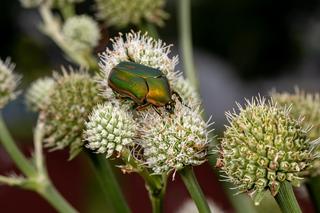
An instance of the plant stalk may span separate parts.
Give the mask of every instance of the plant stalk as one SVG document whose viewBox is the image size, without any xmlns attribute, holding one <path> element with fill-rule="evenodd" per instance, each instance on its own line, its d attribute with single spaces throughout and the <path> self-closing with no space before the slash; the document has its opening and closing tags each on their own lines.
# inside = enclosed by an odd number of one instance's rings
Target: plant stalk
<svg viewBox="0 0 320 213">
<path fill-rule="evenodd" d="M 70 45 L 66 42 L 62 33 L 61 32 L 61 24 L 59 20 L 52 13 L 50 6 L 50 2 L 45 2 L 41 4 L 39 8 L 39 12 L 43 20 L 43 24 L 42 29 L 46 35 L 50 37 L 64 52 L 71 60 L 81 66 L 88 68 L 93 71 L 98 71 L 99 69 L 97 61 L 92 55 L 90 52 L 86 51 L 76 51 L 72 49 Z"/>
<path fill-rule="evenodd" d="M 109 161 L 102 156 L 88 152 L 88 154 L 93 166 L 97 177 L 100 184 L 105 195 L 105 198 L 109 200 L 113 208 L 114 212 L 129 213 L 131 212 L 129 208 L 121 190 L 121 188 L 115 176 Z"/>
<path fill-rule="evenodd" d="M 58 212 L 63 213 L 77 213 L 78 211 L 73 208 L 61 195 L 51 183 L 50 182 L 46 184 L 45 185 L 44 187 L 40 186 L 40 190 L 37 190 L 37 192 L 51 204 Z"/>
<path fill-rule="evenodd" d="M 211 212 L 208 204 L 204 194 L 203 193 L 198 183 L 194 173 L 192 167 L 185 167 L 185 168 L 179 171 L 181 177 L 183 181 L 198 209 L 199 213 L 209 213 Z"/>
<path fill-rule="evenodd" d="M 132 171 L 136 172 L 143 178 L 145 182 L 145 186 L 148 192 L 152 207 L 152 212 L 155 213 L 159 213 L 163 211 L 163 198 L 165 193 L 167 180 L 167 176 L 166 175 L 160 176 L 162 175 L 151 175 L 149 171 L 144 168 L 140 167 L 138 162 L 132 157 L 129 150 L 123 150 L 121 154 L 123 161 L 127 163 L 126 164 L 131 166 Z"/>
<path fill-rule="evenodd" d="M 306 186 L 309 193 L 310 197 L 313 202 L 313 204 L 315 208 L 316 212 L 320 212 L 320 177 L 312 177 L 311 179 L 306 182 Z"/>
<path fill-rule="evenodd" d="M 11 158 L 22 172 L 23 174 L 27 176 L 27 179 L 16 182 L 11 182 L 11 185 L 20 186 L 23 188 L 35 191 L 37 192 L 51 204 L 58 212 L 65 213 L 75 213 L 77 212 L 59 193 L 50 182 L 43 165 L 43 160 L 42 145 L 38 142 L 41 142 L 41 128 L 36 130 L 35 137 L 36 143 L 35 141 L 36 150 L 35 154 L 36 162 L 37 167 L 34 167 L 31 163 L 21 152 L 17 147 L 8 130 L 0 112 L 0 139 L 5 149 Z M 8 178 L 2 180 L 7 181 L 11 179 Z M 38 171 L 37 169 L 41 169 Z"/>
<path fill-rule="evenodd" d="M 279 192 L 278 193 L 275 197 L 276 200 L 279 206 L 283 213 L 300 213 L 302 212 L 294 194 L 291 184 L 289 182 L 285 181 L 286 182 L 281 183 Z"/>
<path fill-rule="evenodd" d="M 192 38 L 191 17 L 191 0 L 178 0 L 178 15 L 179 31 L 179 35 L 180 47 L 182 52 L 182 56 L 184 67 L 185 73 L 187 78 L 195 89 L 199 92 L 199 83 L 194 62 L 193 53 Z"/>
<path fill-rule="evenodd" d="M 15 163 L 20 170 L 28 177 L 32 177 L 36 175 L 36 169 L 31 163 L 22 153 L 18 148 L 15 143 L 8 130 L 5 124 L 1 112 L 0 115 L 0 139 L 2 144 L 6 151 Z"/>
</svg>

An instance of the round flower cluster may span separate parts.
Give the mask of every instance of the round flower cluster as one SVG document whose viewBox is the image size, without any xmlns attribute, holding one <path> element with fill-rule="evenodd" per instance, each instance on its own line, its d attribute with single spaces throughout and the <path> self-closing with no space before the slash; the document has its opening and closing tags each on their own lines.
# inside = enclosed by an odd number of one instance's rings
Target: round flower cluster
<svg viewBox="0 0 320 213">
<path fill-rule="evenodd" d="M 314 94 L 309 94 L 296 88 L 294 95 L 286 92 L 282 93 L 272 92 L 271 96 L 279 105 L 283 107 L 289 106 L 293 107 L 290 114 L 296 119 L 303 118 L 302 124 L 304 128 L 309 129 L 308 136 L 311 140 L 317 140 L 320 136 L 320 96 L 318 93 Z M 305 172 L 306 175 L 315 176 L 320 175 L 320 160 L 316 158 L 313 163 L 311 168 Z M 318 154 L 320 149 L 317 149 Z"/>
<path fill-rule="evenodd" d="M 293 186 L 298 186 L 301 181 L 300 172 L 306 170 L 315 157 L 312 153 L 313 148 L 307 137 L 307 133 L 301 126 L 300 122 L 290 117 L 288 108 L 278 108 L 272 101 L 268 102 L 263 98 L 255 98 L 251 102 L 247 101 L 247 105 L 244 108 L 239 105 L 239 113 L 226 113 L 230 124 L 226 129 L 221 143 L 220 156 L 217 162 L 217 166 L 221 168 L 226 174 L 227 180 L 237 185 L 240 192 L 251 192 L 257 199 L 261 197 L 265 190 L 270 190 L 273 196 L 277 195 L 281 183 L 285 181 L 291 182 Z M 260 200 L 254 201 L 258 204 Z"/>
<path fill-rule="evenodd" d="M 177 57 L 169 58 L 170 48 L 160 40 L 156 40 L 146 35 L 132 32 L 125 36 L 126 40 L 121 36 L 113 40 L 113 49 L 108 49 L 101 56 L 102 61 L 100 65 L 102 70 L 101 80 L 100 81 L 107 103 L 101 105 L 94 109 L 86 125 L 85 135 L 86 147 L 100 153 L 105 153 L 109 157 L 115 153 L 125 158 L 129 152 L 140 163 L 139 165 L 157 174 L 167 174 L 172 171 L 178 170 L 189 165 L 198 165 L 204 162 L 206 159 L 209 141 L 207 128 L 211 125 L 207 123 L 201 118 L 201 113 L 199 109 L 199 103 L 194 89 L 188 86 L 188 82 L 181 77 L 175 69 L 177 62 Z M 173 98 L 174 111 L 169 113 L 164 107 L 154 107 L 150 106 L 139 111 L 134 109 L 134 100 L 119 98 L 115 93 L 108 85 L 108 78 L 111 70 L 120 63 L 120 62 L 129 61 L 161 70 L 168 79 L 173 91 L 172 100 Z M 183 103 L 180 102 L 179 95 L 181 98 Z M 125 163 L 131 164 L 124 159 Z M 189 105 L 189 101 L 193 103 Z"/>
<path fill-rule="evenodd" d="M 53 78 L 45 77 L 47 78 L 43 78 L 39 79 L 32 84 L 26 93 L 26 103 L 29 109 L 35 112 L 36 112 L 40 111 L 43 107 L 47 105 L 49 101 L 49 95 L 53 88 L 54 88 L 55 82 Z"/>
<path fill-rule="evenodd" d="M 84 135 L 85 140 L 87 141 L 86 148 L 96 151 L 96 153 L 106 153 L 106 157 L 109 158 L 115 151 L 121 153 L 122 149 L 127 146 L 135 144 L 133 140 L 137 130 L 136 124 L 132 116 L 129 111 L 124 108 L 117 102 L 109 102 L 97 106 L 93 111 L 89 117 L 88 122 L 85 123 L 86 129 Z"/>
<path fill-rule="evenodd" d="M 97 45 L 100 38 L 100 32 L 97 23 L 90 17 L 85 15 L 82 15 L 78 16 L 74 16 L 67 19 L 63 26 L 63 27 L 62 31 L 67 43 L 72 46 L 73 49 L 79 51 L 85 50 L 89 50 Z"/>
<path fill-rule="evenodd" d="M 209 133 L 207 130 L 210 124 L 202 119 L 200 110 L 197 108 L 191 109 L 177 101 L 176 102 L 174 114 L 164 114 L 163 111 L 161 116 L 153 110 L 149 110 L 148 113 L 144 114 L 141 122 L 141 126 L 140 130 L 142 135 L 140 144 L 143 149 L 143 158 L 147 167 L 151 168 L 155 174 L 162 174 L 181 169 L 189 165 L 199 165 L 206 161 L 207 152 L 209 143 L 208 135 Z"/>
<path fill-rule="evenodd" d="M 82 138 L 83 130 L 87 119 L 94 106 L 103 102 L 103 98 L 99 94 L 100 88 L 96 82 L 89 74 L 82 72 L 77 73 L 73 72 L 68 73 L 64 71 L 63 75 L 55 75 L 56 84 L 54 90 L 50 93 L 49 102 L 44 108 L 42 112 L 45 120 L 45 141 L 46 146 L 55 149 L 62 149 L 70 145 L 70 158 L 75 157 L 81 149 L 84 142 Z"/>
<path fill-rule="evenodd" d="M 145 21 L 156 24 L 161 26 L 165 23 L 162 21 L 168 17 L 167 13 L 162 10 L 165 4 L 165 0 L 138 0 L 134 1 L 130 0 L 96 0 L 97 6 L 97 17 L 103 21 L 104 19 L 109 26 L 115 26 L 119 28 L 126 27 L 130 24 L 141 25 Z"/>
<path fill-rule="evenodd" d="M 15 67 L 15 65 L 10 62 L 10 59 L 5 59 L 7 60 L 3 61 L 0 58 L 0 109 L 1 109 L 10 101 L 16 98 L 17 94 L 15 91 L 18 85 L 20 78 L 20 77 L 14 74 L 13 71 Z"/>
</svg>

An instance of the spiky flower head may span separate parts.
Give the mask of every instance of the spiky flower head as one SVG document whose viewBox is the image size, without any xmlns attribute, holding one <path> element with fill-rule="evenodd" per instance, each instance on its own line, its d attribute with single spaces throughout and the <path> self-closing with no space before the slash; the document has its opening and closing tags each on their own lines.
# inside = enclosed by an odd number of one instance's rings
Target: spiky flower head
<svg viewBox="0 0 320 213">
<path fill-rule="evenodd" d="M 221 142 L 220 157 L 217 162 L 217 166 L 221 168 L 226 174 L 227 180 L 235 184 L 240 192 L 248 192 L 255 197 L 255 204 L 259 204 L 260 199 L 266 190 L 270 190 L 273 196 L 277 195 L 281 182 L 288 181 L 295 186 L 299 186 L 301 179 L 300 172 L 305 170 L 310 164 L 315 157 L 312 152 L 313 148 L 312 144 L 307 137 L 307 131 L 301 127 L 301 121 L 293 119 L 289 113 L 291 109 L 279 107 L 271 101 L 267 102 L 264 98 L 254 98 L 243 107 L 239 105 L 239 113 L 226 113 L 230 124 L 226 128 Z"/>
<path fill-rule="evenodd" d="M 25 97 L 28 108 L 33 111 L 36 112 L 40 111 L 41 109 L 49 103 L 49 99 L 50 93 L 53 89 L 55 84 L 55 80 L 53 78 L 45 77 L 46 78 L 41 78 L 32 83 L 30 87 L 27 91 Z"/>
<path fill-rule="evenodd" d="M 108 86 L 108 78 L 111 70 L 117 65 L 121 62 L 125 61 L 129 61 L 133 62 L 154 68 L 159 69 L 165 74 L 169 81 L 170 85 L 172 85 L 174 80 L 177 78 L 178 72 L 174 70 L 178 62 L 178 56 L 170 57 L 169 55 L 171 52 L 171 45 L 167 45 L 161 40 L 157 40 L 151 37 L 146 34 L 141 34 L 141 32 L 136 33 L 134 32 L 130 32 L 123 36 L 120 32 L 120 36 L 112 40 L 112 49 L 107 48 L 105 52 L 100 55 L 101 61 L 100 66 L 103 73 L 103 77 L 102 84 L 105 91 L 105 96 L 109 97 L 111 93 L 112 94 L 111 90 Z"/>
<path fill-rule="evenodd" d="M 19 76 L 14 74 L 13 71 L 15 67 L 16 66 L 12 63 L 11 63 L 9 58 L 4 61 L 3 62 L 0 58 L 0 109 L 1 109 L 10 101 L 16 98 L 17 94 L 15 91 L 18 85 L 20 78 Z"/>
<path fill-rule="evenodd" d="M 206 161 L 208 150 L 209 141 L 208 136 L 210 123 L 203 120 L 201 116 L 201 111 L 197 108 L 191 109 L 177 101 L 175 111 L 173 114 L 167 114 L 163 111 L 160 115 L 151 108 L 148 113 L 144 113 L 141 122 L 141 142 L 140 144 L 143 149 L 143 157 L 145 165 L 151 169 L 156 174 L 167 174 L 172 171 L 180 170 L 186 166 L 194 166 L 199 165 Z"/>
<path fill-rule="evenodd" d="M 103 99 L 100 95 L 100 89 L 95 79 L 94 79 L 88 74 L 84 72 L 79 72 L 77 73 L 72 71 L 68 74 L 65 70 L 62 75 L 55 75 L 56 84 L 54 90 L 50 95 L 49 99 L 49 103 L 43 110 L 45 121 L 45 139 L 44 141 L 47 147 L 54 149 L 62 149 L 70 145 L 70 158 L 75 157 L 81 150 L 83 143 L 82 136 L 85 125 L 86 122 L 90 113 L 95 106 L 103 101 Z"/>
<path fill-rule="evenodd" d="M 85 125 L 86 129 L 84 133 L 84 138 L 86 142 L 87 140 L 86 148 L 93 150 L 97 153 L 106 153 L 106 157 L 108 158 L 116 152 L 120 155 L 123 148 L 134 144 L 134 137 L 137 130 L 137 126 L 130 111 L 124 107 L 119 104 L 121 103 L 113 101 L 115 102 L 108 102 L 97 106 L 94 109 Z"/>
<path fill-rule="evenodd" d="M 100 38 L 100 33 L 99 28 L 96 22 L 90 17 L 86 15 L 82 15 L 78 16 L 75 16 L 68 18 L 63 26 L 62 32 L 66 41 L 73 49 L 78 51 L 89 50 L 97 45 Z"/>
<path fill-rule="evenodd" d="M 114 26 L 119 28 L 126 27 L 131 24 L 139 25 L 145 22 L 145 21 L 156 24 L 161 26 L 165 23 L 162 21 L 168 17 L 168 15 L 163 9 L 165 5 L 165 0 L 138 0 L 134 1 L 130 0 L 96 0 L 97 8 L 97 16 L 100 20 L 104 20 L 109 26 Z"/>
<path fill-rule="evenodd" d="M 312 140 L 314 140 L 320 137 L 320 96 L 318 93 L 312 94 L 299 89 L 295 87 L 295 91 L 293 94 L 288 92 L 278 93 L 275 91 L 271 92 L 271 96 L 279 105 L 283 107 L 290 106 L 292 107 L 291 114 L 295 119 L 303 118 L 302 126 L 305 128 L 309 128 L 312 127 L 308 133 L 308 137 Z M 313 166 L 304 174 L 314 176 L 320 175 L 320 160 L 316 159 L 313 163 Z M 317 150 L 318 154 L 320 151 L 318 148 Z"/>
</svg>

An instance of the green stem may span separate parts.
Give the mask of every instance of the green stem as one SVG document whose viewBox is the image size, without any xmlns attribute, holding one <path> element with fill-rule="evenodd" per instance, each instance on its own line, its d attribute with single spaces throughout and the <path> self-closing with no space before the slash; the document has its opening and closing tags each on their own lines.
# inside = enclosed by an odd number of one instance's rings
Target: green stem
<svg viewBox="0 0 320 213">
<path fill-rule="evenodd" d="M 184 65 L 184 69 L 187 77 L 193 86 L 198 92 L 199 90 L 199 84 L 194 63 L 193 54 L 192 39 L 191 18 L 191 0 L 178 0 L 178 8 L 179 16 L 178 14 L 179 30 L 179 34 L 180 46 L 182 50 L 183 61 Z"/>
<path fill-rule="evenodd" d="M 289 182 L 285 181 L 286 182 L 281 183 L 279 192 L 278 193 L 275 197 L 276 200 L 279 206 L 283 213 L 300 213 L 302 212 L 297 201 L 295 196 L 291 185 Z"/>
<path fill-rule="evenodd" d="M 138 162 L 130 155 L 130 151 L 128 150 L 123 150 L 121 154 L 123 160 L 126 164 L 131 166 L 135 172 L 139 173 L 139 175 L 143 178 L 145 182 L 145 186 L 148 192 L 152 207 L 152 212 L 155 213 L 159 213 L 163 211 L 163 198 L 165 193 L 167 180 L 167 176 L 166 175 L 160 176 L 162 175 L 151 175 L 149 171 L 144 168 L 140 167 Z"/>
<path fill-rule="evenodd" d="M 310 197 L 313 202 L 313 204 L 315 208 L 316 212 L 320 212 L 320 177 L 315 177 L 311 178 L 306 182 L 306 186 L 309 193 Z"/>
<path fill-rule="evenodd" d="M 112 169 L 112 168 L 108 160 L 103 157 L 96 154 L 88 153 L 96 173 L 96 175 L 99 181 L 103 191 L 106 197 L 105 198 L 111 201 L 112 206 L 114 210 L 114 212 L 129 213 L 131 212 L 123 195 L 121 189 Z"/>
<path fill-rule="evenodd" d="M 5 124 L 2 116 L 0 112 L 0 139 L 2 143 L 3 146 L 9 155 L 18 167 L 26 176 L 31 177 L 35 175 L 36 174 L 36 170 L 35 168 L 27 159 L 21 152 L 16 145 L 9 132 Z"/>
<path fill-rule="evenodd" d="M 79 65 L 90 69 L 95 71 L 99 70 L 98 64 L 96 58 L 90 53 L 92 52 L 82 51 L 76 51 L 66 42 L 62 33 L 61 32 L 61 25 L 59 19 L 56 18 L 52 13 L 50 5 L 50 4 L 49 0 L 48 2 L 44 2 L 39 8 L 39 12 L 43 20 L 43 24 L 42 28 L 44 32 L 48 36 L 58 45 L 71 60 Z"/>
<path fill-rule="evenodd" d="M 165 193 L 166 187 L 166 176 L 160 177 L 162 176 L 156 175 L 152 176 L 148 175 L 149 177 L 146 178 L 145 175 L 142 175 L 146 183 L 146 188 L 149 194 L 149 196 L 152 206 L 152 212 L 155 213 L 159 213 L 163 212 L 163 198 Z"/>
<path fill-rule="evenodd" d="M 51 183 L 46 183 L 44 187 L 40 187 L 40 188 L 41 189 L 37 190 L 39 194 L 49 202 L 58 212 L 63 213 L 77 213 L 78 211 L 73 208 L 61 195 L 55 188 Z"/>
<path fill-rule="evenodd" d="M 61 5 L 59 5 L 59 8 L 64 19 L 65 20 L 73 16 L 75 16 L 75 11 L 74 4 L 72 3 L 70 3 L 66 1 L 67 2 L 65 2 Z"/>
<path fill-rule="evenodd" d="M 15 182 L 16 186 L 21 186 L 24 188 L 36 191 L 41 195 L 55 208 L 62 213 L 73 213 L 77 212 L 59 193 L 49 181 L 48 177 L 46 175 L 45 171 L 41 170 L 41 174 L 25 157 L 17 147 L 8 130 L 4 122 L 2 115 L 0 113 L 0 138 L 3 145 L 6 150 L 15 163 L 18 167 L 18 168 L 29 178 L 25 180 L 21 179 L 21 182 Z M 38 144 L 36 148 L 36 157 L 38 162 L 36 164 L 42 167 L 43 158 L 38 155 L 43 155 L 39 150 L 42 146 Z M 41 139 L 41 137 L 37 132 L 35 138 Z"/>
<path fill-rule="evenodd" d="M 180 175 L 181 176 L 183 181 L 196 205 L 198 209 L 199 213 L 209 213 L 211 212 L 206 199 L 197 181 L 193 171 L 192 167 L 185 167 L 185 168 L 179 171 Z"/>
</svg>

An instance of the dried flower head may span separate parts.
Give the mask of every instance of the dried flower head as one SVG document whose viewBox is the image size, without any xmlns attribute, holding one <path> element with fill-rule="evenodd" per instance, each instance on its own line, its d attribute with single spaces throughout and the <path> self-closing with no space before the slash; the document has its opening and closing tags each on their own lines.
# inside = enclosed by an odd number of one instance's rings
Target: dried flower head
<svg viewBox="0 0 320 213">
<path fill-rule="evenodd" d="M 12 63 L 11 63 L 9 58 L 4 61 L 3 62 L 0 58 L 0 109 L 1 109 L 10 101 L 16 98 L 17 94 L 15 91 L 18 85 L 20 78 L 19 76 L 14 74 L 13 71 L 15 67 L 16 66 Z"/>
<path fill-rule="evenodd" d="M 130 0 L 96 0 L 97 8 L 97 17 L 102 20 L 103 20 L 110 26 L 115 26 L 120 28 L 125 27 L 131 24 L 138 25 L 142 24 L 145 21 L 156 24 L 160 26 L 164 24 L 163 20 L 167 18 L 168 14 L 163 10 L 165 4 L 165 0 L 138 0 L 134 1 Z"/>
<path fill-rule="evenodd" d="M 240 192 L 249 192 L 256 198 L 254 203 L 259 204 L 260 199 L 266 190 L 270 190 L 273 196 L 277 195 L 281 182 L 288 181 L 298 187 L 301 181 L 300 172 L 305 170 L 310 164 L 315 157 L 312 152 L 313 148 L 307 137 L 307 131 L 301 127 L 301 122 L 290 117 L 290 108 L 285 108 L 277 107 L 272 101 L 268 102 L 263 98 L 258 97 L 247 102 L 245 108 L 239 105 L 239 113 L 226 113 L 230 124 L 226 128 L 221 143 L 220 158 L 217 162 L 217 166 L 221 168 L 226 174 L 226 179 L 236 185 Z"/>
<path fill-rule="evenodd" d="M 54 87 L 55 83 L 54 79 L 52 78 L 46 77 L 37 80 L 33 82 L 29 89 L 27 91 L 25 97 L 28 108 L 33 111 L 36 112 L 40 111 L 42 108 L 48 104 L 49 100 L 50 93 Z"/>
<path fill-rule="evenodd" d="M 63 75 L 59 75 L 55 76 L 56 83 L 54 91 L 50 95 L 49 100 L 49 104 L 42 110 L 45 118 L 45 141 L 46 146 L 55 149 L 62 149 L 70 145 L 70 158 L 75 157 L 81 150 L 83 144 L 82 135 L 85 127 L 85 123 L 88 119 L 89 114 L 96 105 L 103 102 L 103 98 L 98 94 L 100 89 L 95 79 L 92 78 L 89 74 L 82 72 L 78 73 L 72 72 L 68 73 L 64 71 Z"/>
<path fill-rule="evenodd" d="M 84 133 L 84 138 L 86 142 L 87 140 L 86 148 L 93 150 L 97 153 L 106 153 L 106 157 L 108 158 L 116 152 L 120 155 L 123 148 L 134 144 L 134 137 L 136 133 L 137 126 L 131 114 L 125 106 L 121 106 L 119 102 L 109 102 L 97 106 L 93 111 L 89 117 L 88 122 L 85 123 L 86 129 Z"/>
<path fill-rule="evenodd" d="M 90 17 L 85 15 L 81 15 L 79 16 L 75 16 L 68 18 L 63 26 L 63 27 L 62 31 L 67 43 L 72 46 L 73 49 L 76 50 L 80 51 L 85 50 L 89 50 L 97 45 L 100 38 L 100 32 L 97 23 Z"/>
<path fill-rule="evenodd" d="M 308 133 L 308 137 L 312 140 L 314 140 L 320 137 L 320 96 L 318 93 L 314 94 L 310 94 L 296 88 L 294 93 L 292 94 L 285 92 L 283 93 L 271 92 L 271 96 L 280 106 L 285 107 L 290 106 L 292 107 L 291 114 L 295 119 L 303 118 L 302 124 L 305 129 L 312 127 Z M 306 175 L 317 176 L 315 175 L 320 175 L 320 160 L 316 159 L 311 168 L 306 173 Z M 316 151 L 319 153 L 319 149 Z"/>
<path fill-rule="evenodd" d="M 146 34 L 142 35 L 139 33 L 132 32 L 125 35 L 125 40 L 121 35 L 112 40 L 113 44 L 113 49 L 107 48 L 105 52 L 101 56 L 101 61 L 100 65 L 103 75 L 102 85 L 105 90 L 105 96 L 109 97 L 112 92 L 108 85 L 108 78 L 111 70 L 117 65 L 121 62 L 125 61 L 129 61 L 133 62 L 154 68 L 159 69 L 166 75 L 168 79 L 170 84 L 173 84 L 173 80 L 177 79 L 178 73 L 175 68 L 178 62 L 178 58 L 179 57 L 175 56 L 171 58 L 169 57 L 171 45 L 167 45 L 160 40 L 156 40 Z"/>
<path fill-rule="evenodd" d="M 151 169 L 152 169 L 155 174 L 166 174 L 172 171 L 180 170 L 186 166 L 190 165 L 194 166 L 199 165 L 206 161 L 208 150 L 209 141 L 208 136 L 209 132 L 208 129 L 211 124 L 203 120 L 201 116 L 201 112 L 198 107 L 192 109 L 184 105 L 177 101 L 175 111 L 173 114 L 166 114 L 163 110 L 160 115 L 152 109 L 142 115 L 140 132 L 141 130 L 141 140 L 140 144 L 143 149 L 143 157 L 145 165 Z"/>
</svg>

